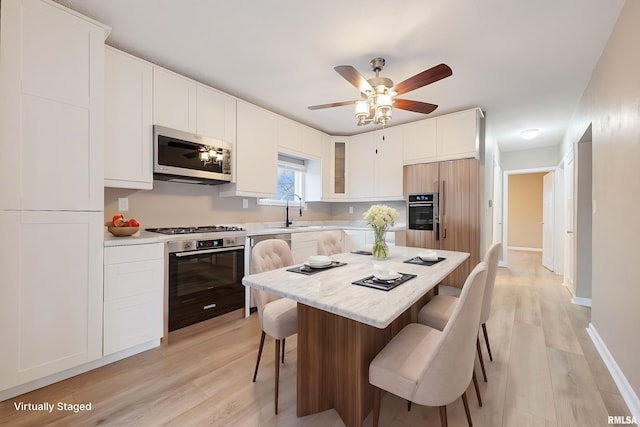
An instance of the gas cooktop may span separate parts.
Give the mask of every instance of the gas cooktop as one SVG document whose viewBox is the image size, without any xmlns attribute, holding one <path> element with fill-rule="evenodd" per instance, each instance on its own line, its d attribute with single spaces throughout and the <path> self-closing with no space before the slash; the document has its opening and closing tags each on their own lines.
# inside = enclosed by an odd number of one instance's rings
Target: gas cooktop
<svg viewBox="0 0 640 427">
<path fill-rule="evenodd" d="M 242 232 L 246 230 L 242 227 L 236 226 L 223 226 L 211 225 L 209 226 L 179 227 L 159 228 L 149 228 L 145 229 L 146 231 L 164 234 L 169 235 L 178 235 L 189 234 L 204 233 L 227 232 Z"/>
</svg>

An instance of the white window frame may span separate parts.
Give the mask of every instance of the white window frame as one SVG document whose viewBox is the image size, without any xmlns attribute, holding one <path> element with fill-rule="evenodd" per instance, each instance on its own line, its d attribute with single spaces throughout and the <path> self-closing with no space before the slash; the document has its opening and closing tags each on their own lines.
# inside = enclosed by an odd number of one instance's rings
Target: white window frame
<svg viewBox="0 0 640 427">
<path fill-rule="evenodd" d="M 305 176 L 307 168 L 304 164 L 293 163 L 285 160 L 278 160 L 278 169 L 282 168 L 292 170 L 296 172 L 295 193 L 302 198 L 302 206 L 306 211 L 305 192 Z M 268 198 L 257 198 L 257 205 L 274 206 L 281 206 L 283 207 L 287 205 L 287 200 Z M 292 207 L 299 206 L 300 201 L 296 199 L 294 200 L 289 200 L 289 206 Z"/>
</svg>

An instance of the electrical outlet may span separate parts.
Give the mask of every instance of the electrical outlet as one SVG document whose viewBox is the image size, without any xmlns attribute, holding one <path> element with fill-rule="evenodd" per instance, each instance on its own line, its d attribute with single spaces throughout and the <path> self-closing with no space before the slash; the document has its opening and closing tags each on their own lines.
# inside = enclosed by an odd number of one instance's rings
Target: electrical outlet
<svg viewBox="0 0 640 427">
<path fill-rule="evenodd" d="M 129 208 L 128 198 L 118 198 L 118 211 L 121 212 L 126 212 L 130 209 Z"/>
<path fill-rule="evenodd" d="M 243 199 L 242 201 L 242 205 L 243 209 L 248 209 L 248 199 Z"/>
<path fill-rule="evenodd" d="M 349 209 L 349 214 L 353 214 L 354 212 L 354 210 L 352 206 L 350 206 Z"/>
</svg>

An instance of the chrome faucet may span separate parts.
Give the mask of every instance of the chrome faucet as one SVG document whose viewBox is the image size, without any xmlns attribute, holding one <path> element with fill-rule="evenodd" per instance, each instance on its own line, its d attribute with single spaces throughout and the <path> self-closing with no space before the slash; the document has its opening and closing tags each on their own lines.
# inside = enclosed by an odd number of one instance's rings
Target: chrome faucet
<svg viewBox="0 0 640 427">
<path fill-rule="evenodd" d="M 286 201 L 285 214 L 285 226 L 288 228 L 292 223 L 292 222 L 289 218 L 289 200 L 288 197 Z M 299 215 L 301 218 L 302 214 L 302 199 L 299 195 L 295 194 L 293 194 L 293 196 L 298 198 L 300 203 L 299 206 Z"/>
</svg>

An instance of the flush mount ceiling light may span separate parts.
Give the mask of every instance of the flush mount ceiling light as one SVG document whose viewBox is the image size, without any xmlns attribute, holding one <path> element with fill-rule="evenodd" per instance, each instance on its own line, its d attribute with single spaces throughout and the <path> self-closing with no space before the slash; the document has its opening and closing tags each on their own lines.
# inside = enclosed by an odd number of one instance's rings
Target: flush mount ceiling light
<svg viewBox="0 0 640 427">
<path fill-rule="evenodd" d="M 522 138 L 528 140 L 534 139 L 539 133 L 539 129 L 528 129 L 520 132 Z"/>
<path fill-rule="evenodd" d="M 360 90 L 363 100 L 349 101 L 307 107 L 312 110 L 355 104 L 355 114 L 359 126 L 369 123 L 379 124 L 384 127 L 391 119 L 393 107 L 405 110 L 426 114 L 433 112 L 438 106 L 434 104 L 394 98 L 396 96 L 417 89 L 452 75 L 452 69 L 444 63 L 426 70 L 394 86 L 393 80 L 380 76 L 380 72 L 385 64 L 385 58 L 375 58 L 369 62 L 376 76 L 370 79 L 365 79 L 354 67 L 346 65 L 334 67 L 337 72 L 350 83 Z"/>
</svg>

